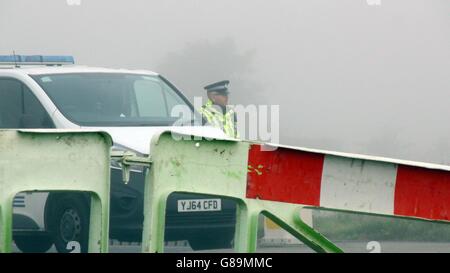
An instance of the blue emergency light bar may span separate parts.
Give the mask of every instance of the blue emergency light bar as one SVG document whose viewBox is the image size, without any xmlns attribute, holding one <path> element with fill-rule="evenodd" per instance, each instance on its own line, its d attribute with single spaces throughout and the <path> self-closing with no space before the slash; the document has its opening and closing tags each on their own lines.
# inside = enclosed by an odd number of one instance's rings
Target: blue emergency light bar
<svg viewBox="0 0 450 273">
<path fill-rule="evenodd" d="M 70 64 L 74 64 L 74 60 L 73 56 L 55 56 L 35 55 L 0 55 L 0 64 L 27 65 L 33 65 L 31 64 L 38 65 L 42 64 L 45 65 L 55 65 Z"/>
</svg>

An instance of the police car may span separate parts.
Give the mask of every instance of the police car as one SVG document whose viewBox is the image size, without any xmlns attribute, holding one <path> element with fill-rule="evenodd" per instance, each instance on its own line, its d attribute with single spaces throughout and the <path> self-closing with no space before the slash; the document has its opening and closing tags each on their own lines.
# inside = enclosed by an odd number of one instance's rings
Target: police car
<svg viewBox="0 0 450 273">
<path fill-rule="evenodd" d="M 149 155 L 149 141 L 154 134 L 168 128 L 183 130 L 187 133 L 204 134 L 206 129 L 211 136 L 224 137 L 223 133 L 217 128 L 191 125 L 173 128 L 173 123 L 181 118 L 170 115 L 173 107 L 183 105 L 195 115 L 194 108 L 178 89 L 163 77 L 152 71 L 98 68 L 75 65 L 72 56 L 16 56 L 0 56 L 0 128 L 13 129 L 30 128 L 83 129 L 95 129 L 105 131 L 112 136 L 115 150 L 131 151 L 139 155 Z M 64 192 L 45 192 L 43 193 L 19 193 L 14 200 L 14 240 L 18 248 L 25 252 L 45 252 L 54 244 L 58 252 L 68 252 L 67 244 L 72 241 L 80 242 L 82 252 L 87 250 L 90 202 L 90 196 L 86 193 Z M 216 197 L 187 194 L 174 194 L 169 198 L 166 220 L 166 240 L 188 240 L 193 249 L 229 248 L 234 235 L 234 228 L 236 219 L 234 202 Z M 117 162 L 111 160 L 111 191 L 110 238 L 122 241 L 140 241 L 142 232 L 144 176 L 146 169 L 142 167 L 133 167 L 128 185 L 122 182 L 121 165 Z"/>
</svg>

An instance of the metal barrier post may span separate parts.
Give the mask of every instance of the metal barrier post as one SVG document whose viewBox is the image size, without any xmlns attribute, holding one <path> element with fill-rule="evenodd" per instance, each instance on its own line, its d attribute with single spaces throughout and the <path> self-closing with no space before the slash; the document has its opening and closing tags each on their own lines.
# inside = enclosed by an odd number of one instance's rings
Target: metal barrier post
<svg viewBox="0 0 450 273">
<path fill-rule="evenodd" d="M 235 239 L 234 239 L 236 252 L 249 252 L 251 253 L 256 251 L 257 244 L 258 222 L 259 215 L 261 211 L 258 206 L 255 206 L 250 203 L 241 200 L 238 204 L 237 217 Z"/>
<path fill-rule="evenodd" d="M 175 141 L 170 131 L 153 137 L 151 144 L 151 156 L 152 164 L 150 173 L 146 178 L 144 226 L 142 248 L 144 252 L 163 252 L 165 209 L 168 196 L 173 192 L 189 192 L 228 197 L 238 200 L 245 198 L 247 171 L 247 156 L 249 147 L 247 143 L 222 140 L 209 141 L 204 139 L 200 140 L 187 140 Z"/>
<path fill-rule="evenodd" d="M 91 210 L 88 252 L 108 252 L 110 172 L 109 166 L 110 156 L 111 138 L 106 133 L 73 131 L 49 130 L 0 130 L 0 252 L 11 252 L 12 234 L 12 205 L 14 196 L 19 192 L 30 191 L 83 191 L 91 193 Z"/>
</svg>

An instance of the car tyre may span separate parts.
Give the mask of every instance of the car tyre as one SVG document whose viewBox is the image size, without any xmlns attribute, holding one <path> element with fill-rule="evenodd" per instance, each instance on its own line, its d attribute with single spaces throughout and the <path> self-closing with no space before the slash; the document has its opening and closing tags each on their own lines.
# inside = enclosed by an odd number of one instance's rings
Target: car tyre
<svg viewBox="0 0 450 273">
<path fill-rule="evenodd" d="M 89 229 L 90 213 L 89 204 L 82 198 L 66 196 L 56 201 L 54 213 L 51 223 L 54 236 L 55 247 L 59 253 L 67 253 L 75 251 L 88 252 Z M 79 249 L 74 249 L 68 246 L 79 243 Z"/>
</svg>

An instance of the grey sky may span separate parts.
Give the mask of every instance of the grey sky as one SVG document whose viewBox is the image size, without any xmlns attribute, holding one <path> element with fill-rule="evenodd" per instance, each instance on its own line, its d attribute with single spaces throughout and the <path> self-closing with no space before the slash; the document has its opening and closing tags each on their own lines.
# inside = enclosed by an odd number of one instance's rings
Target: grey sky
<svg viewBox="0 0 450 273">
<path fill-rule="evenodd" d="M 79 64 L 119 67 L 144 68 L 160 72 L 172 81 L 190 97 L 203 94 L 202 86 L 216 80 L 231 79 L 232 103 L 280 104 L 281 113 L 281 143 L 450 164 L 450 109 L 449 105 L 450 85 L 450 0 L 381 0 L 381 6 L 369 6 L 365 0 L 281 0 L 273 1 L 251 0 L 192 0 L 136 1 L 81 0 L 81 6 L 68 6 L 65 0 L 0 0 L 0 54 L 9 54 L 14 49 L 19 54 L 73 54 Z"/>
</svg>

